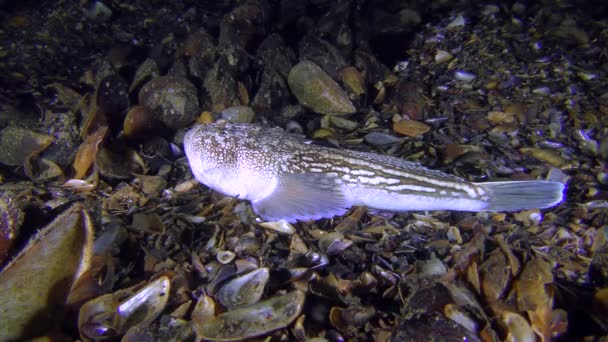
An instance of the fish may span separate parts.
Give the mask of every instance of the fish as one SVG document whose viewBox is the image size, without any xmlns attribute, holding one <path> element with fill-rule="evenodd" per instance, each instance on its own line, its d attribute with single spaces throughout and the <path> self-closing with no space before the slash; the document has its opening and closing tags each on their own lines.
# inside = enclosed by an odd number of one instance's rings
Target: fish
<svg viewBox="0 0 608 342">
<path fill-rule="evenodd" d="M 464 211 L 514 211 L 549 208 L 560 204 L 564 199 L 565 183 L 540 180 L 521 181 L 473 182 L 396 157 L 367 152 L 322 146 L 277 127 L 270 128 L 252 124 L 231 123 L 221 120 L 215 123 L 196 125 L 184 134 L 184 150 L 192 172 L 197 181 L 218 192 L 244 200 L 250 201 L 254 211 L 262 220 L 291 222 L 313 220 L 343 215 L 353 206 L 364 206 L 374 210 L 399 212 L 437 210 Z"/>
</svg>

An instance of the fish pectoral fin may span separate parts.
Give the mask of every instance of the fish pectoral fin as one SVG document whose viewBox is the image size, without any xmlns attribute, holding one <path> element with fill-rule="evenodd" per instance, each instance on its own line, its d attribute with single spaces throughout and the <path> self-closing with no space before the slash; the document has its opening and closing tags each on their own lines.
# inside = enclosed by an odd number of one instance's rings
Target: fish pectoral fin
<svg viewBox="0 0 608 342">
<path fill-rule="evenodd" d="M 351 206 L 344 195 L 341 182 L 337 177 L 311 173 L 304 173 L 300 174 L 290 174 L 281 178 L 275 190 L 266 197 L 252 201 L 253 210 L 265 220 L 271 221 L 285 220 L 292 223 L 298 220 L 313 220 L 331 217 L 344 214 Z"/>
</svg>

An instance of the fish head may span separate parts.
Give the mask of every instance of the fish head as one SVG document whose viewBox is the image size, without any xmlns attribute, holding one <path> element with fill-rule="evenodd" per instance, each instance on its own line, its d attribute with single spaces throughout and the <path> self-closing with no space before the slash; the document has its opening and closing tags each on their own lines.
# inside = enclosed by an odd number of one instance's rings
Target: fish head
<svg viewBox="0 0 608 342">
<path fill-rule="evenodd" d="M 184 150 L 189 162 L 193 174 L 198 181 L 205 183 L 205 175 L 209 172 L 223 166 L 226 160 L 225 156 L 226 150 L 219 147 L 218 133 L 214 125 L 204 124 L 199 124 L 190 129 L 184 136 Z"/>
<path fill-rule="evenodd" d="M 224 194 L 244 199 L 254 200 L 265 196 L 275 188 L 278 182 L 278 178 L 271 161 L 272 157 L 263 153 L 257 148 L 260 146 L 258 133 L 259 129 L 249 125 L 231 124 L 220 121 L 213 124 L 204 124 L 195 126 L 184 135 L 184 149 L 193 174 L 198 181 L 215 190 Z"/>
</svg>

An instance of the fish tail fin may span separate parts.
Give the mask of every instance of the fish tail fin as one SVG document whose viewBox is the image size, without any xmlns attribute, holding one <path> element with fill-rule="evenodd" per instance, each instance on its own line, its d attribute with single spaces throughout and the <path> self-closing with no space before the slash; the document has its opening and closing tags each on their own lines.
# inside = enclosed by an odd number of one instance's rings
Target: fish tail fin
<svg viewBox="0 0 608 342">
<path fill-rule="evenodd" d="M 514 211 L 530 209 L 540 209 L 552 207 L 560 203 L 564 200 L 564 196 L 565 184 L 560 182 L 544 181 L 506 181 L 504 182 L 497 182 L 477 183 L 475 184 L 485 191 L 488 198 L 485 211 Z"/>
</svg>

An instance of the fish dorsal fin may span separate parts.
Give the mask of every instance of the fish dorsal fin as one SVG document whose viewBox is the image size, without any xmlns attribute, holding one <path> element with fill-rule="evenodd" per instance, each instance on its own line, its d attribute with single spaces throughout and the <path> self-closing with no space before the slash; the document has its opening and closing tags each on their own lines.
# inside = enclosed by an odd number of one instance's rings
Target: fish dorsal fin
<svg viewBox="0 0 608 342">
<path fill-rule="evenodd" d="M 252 201 L 253 210 L 265 220 L 272 221 L 285 220 L 292 223 L 298 220 L 313 220 L 331 217 L 344 214 L 351 205 L 345 197 L 342 188 L 342 184 L 339 178 L 323 174 L 311 173 L 302 173 L 300 174 L 290 174 L 281 177 L 275 190 L 267 196 L 258 200 Z"/>
<path fill-rule="evenodd" d="M 392 156 L 359 151 L 351 151 L 353 155 L 371 162 L 383 164 L 403 170 L 401 171 L 418 174 L 424 176 L 432 176 L 447 180 L 458 181 L 463 181 L 463 179 L 441 171 L 427 168 L 419 163 Z"/>
</svg>

